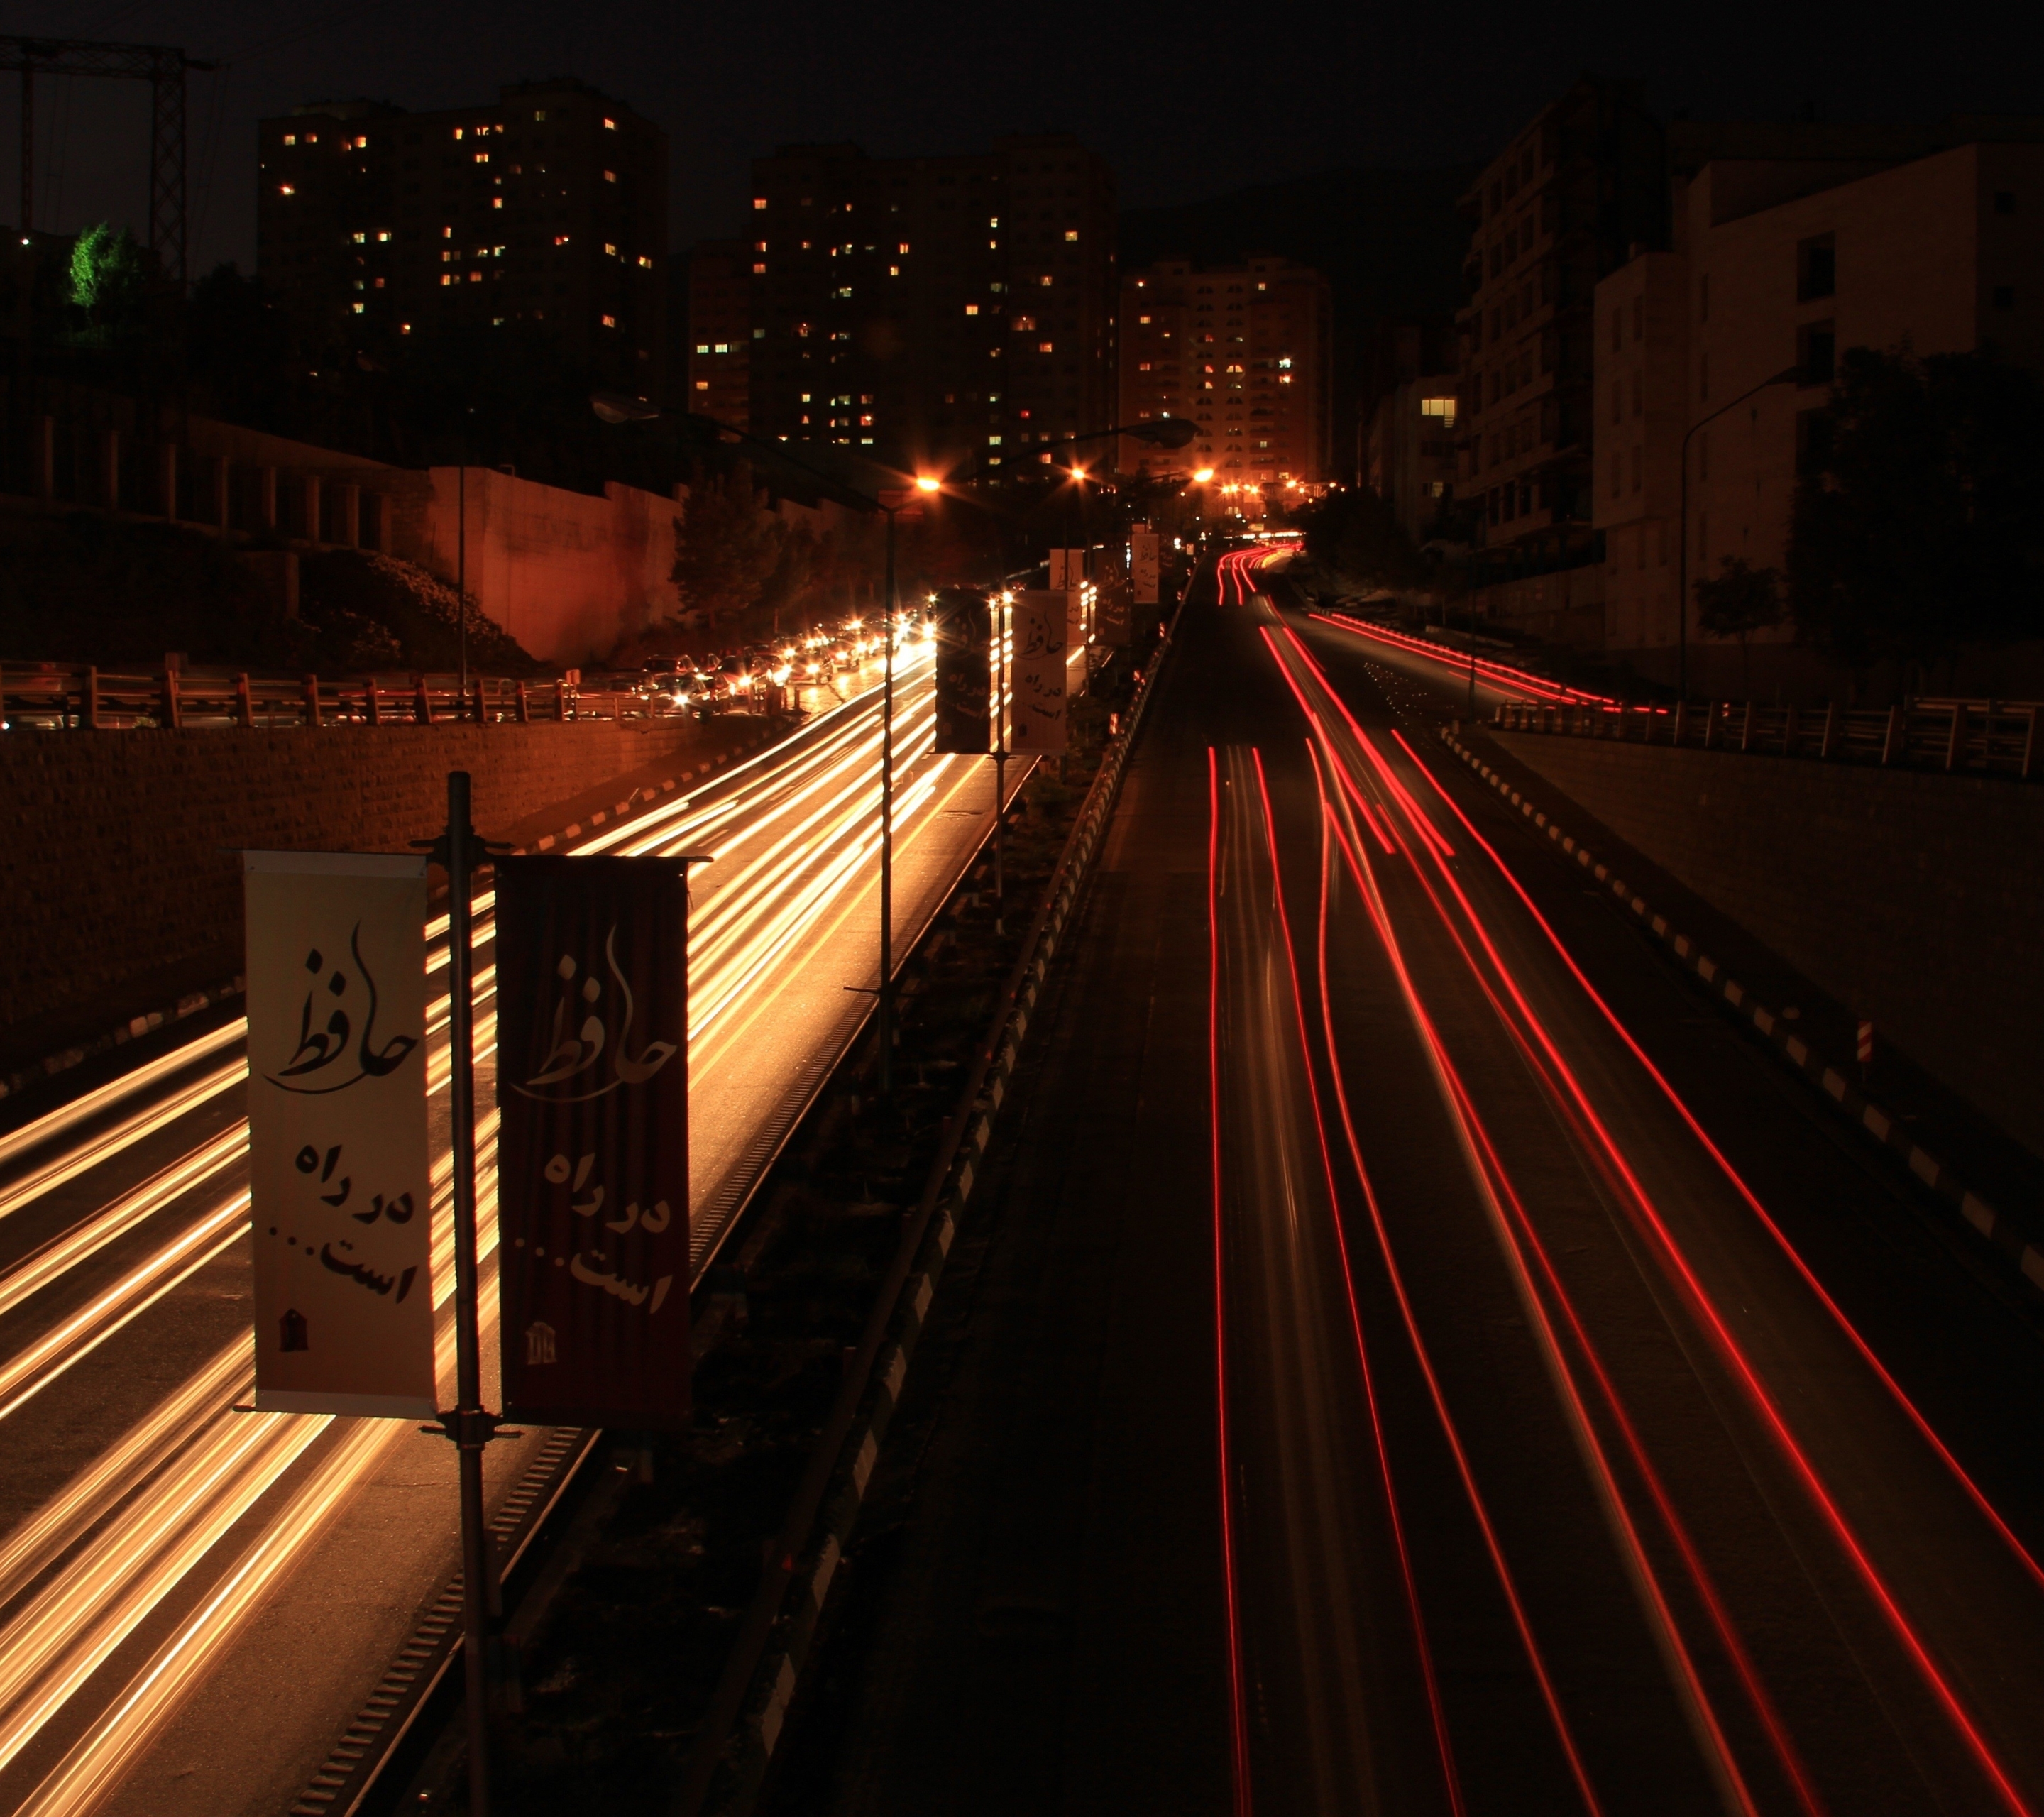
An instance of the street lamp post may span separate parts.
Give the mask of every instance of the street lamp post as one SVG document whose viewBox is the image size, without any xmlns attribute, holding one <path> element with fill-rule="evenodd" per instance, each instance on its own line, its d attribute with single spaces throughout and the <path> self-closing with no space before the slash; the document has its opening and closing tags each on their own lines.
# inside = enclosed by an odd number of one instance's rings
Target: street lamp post
<svg viewBox="0 0 2044 1817">
<path fill-rule="evenodd" d="M 1697 432 L 1718 418 L 1769 388 L 1779 384 L 1800 382 L 1801 369 L 1792 366 L 1760 382 L 1693 424 L 1685 433 L 1681 448 L 1680 518 L 1678 527 L 1678 701 L 1687 701 L 1687 624 L 1690 607 L 1687 561 L 1687 536 L 1689 521 L 1689 444 Z"/>
</svg>

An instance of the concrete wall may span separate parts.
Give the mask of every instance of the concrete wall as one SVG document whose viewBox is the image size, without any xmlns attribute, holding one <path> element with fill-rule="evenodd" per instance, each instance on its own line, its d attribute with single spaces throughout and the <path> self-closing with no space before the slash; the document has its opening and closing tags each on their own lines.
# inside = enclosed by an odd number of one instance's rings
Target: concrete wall
<svg viewBox="0 0 2044 1817">
<path fill-rule="evenodd" d="M 390 489 L 392 516 L 389 551 L 451 581 L 456 574 L 465 508 L 467 582 L 481 609 L 536 656 L 566 666 L 598 660 L 651 619 L 670 615 L 678 602 L 670 576 L 674 554 L 674 524 L 686 507 L 674 500 L 611 482 L 602 497 L 567 490 L 479 467 L 443 467 L 397 476 Z"/>
<path fill-rule="evenodd" d="M 466 767 L 473 776 L 476 822 L 487 836 L 498 836 L 524 817 L 663 757 L 720 750 L 733 736 L 727 726 L 659 725 L 641 731 L 610 723 L 524 726 L 343 728 L 252 733 L 206 731 L 17 735 L 0 739 L 0 900 L 6 902 L 8 938 L 0 943 L 0 1026 L 56 1012 L 217 951 L 238 955 L 242 935 L 240 847 L 401 851 L 444 825 L 447 772 Z"/>
<path fill-rule="evenodd" d="M 2008 782 L 1735 754 L 1629 746 L 1558 736 L 1496 734 L 1500 745 L 1862 1016 L 2039 1154 L 2044 1154 L 2044 944 L 2037 931 L 2044 894 L 2044 788 Z"/>
</svg>

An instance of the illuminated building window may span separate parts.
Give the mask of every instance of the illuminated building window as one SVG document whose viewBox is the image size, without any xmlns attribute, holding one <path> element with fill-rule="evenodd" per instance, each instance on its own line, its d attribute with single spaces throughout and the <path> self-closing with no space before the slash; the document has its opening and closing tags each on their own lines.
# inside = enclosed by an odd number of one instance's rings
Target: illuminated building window
<svg viewBox="0 0 2044 1817">
<path fill-rule="evenodd" d="M 753 201 L 753 206 L 755 210 L 765 210 L 768 206 L 767 198 L 755 198 Z"/>
<path fill-rule="evenodd" d="M 555 236 L 553 243 L 556 248 L 570 244 L 570 236 L 564 234 Z"/>
<path fill-rule="evenodd" d="M 638 256 L 637 263 L 640 267 L 649 270 L 653 267 L 653 261 L 650 255 L 641 255 Z"/>
<path fill-rule="evenodd" d="M 989 446 L 999 446 L 1002 444 L 1003 438 L 998 435 L 989 435 L 987 439 Z"/>
<path fill-rule="evenodd" d="M 709 344 L 697 344 L 694 351 L 698 354 L 709 354 Z"/>
<path fill-rule="evenodd" d="M 352 236 L 353 242 L 358 244 L 363 244 L 367 243 L 367 235 L 365 232 L 357 232 Z"/>
<path fill-rule="evenodd" d="M 600 317 L 601 325 L 608 328 L 615 328 L 617 325 L 615 316 L 605 314 Z"/>
<path fill-rule="evenodd" d="M 767 268 L 766 264 L 763 263 L 755 263 L 752 267 L 752 275 L 763 275 L 766 274 Z"/>
<path fill-rule="evenodd" d="M 1052 354 L 1055 351 L 1054 342 L 1046 340 L 1038 343 L 1038 351 L 1042 354 Z"/>
<path fill-rule="evenodd" d="M 352 304 L 353 313 L 365 313 L 366 305 L 364 302 L 357 301 Z"/>
<path fill-rule="evenodd" d="M 1052 286 L 1054 280 L 1051 275 L 1044 274 L 1039 279 L 1039 285 L 1043 287 L 1049 287 Z"/>
<path fill-rule="evenodd" d="M 695 389 L 700 391 L 706 391 L 710 389 L 709 381 L 705 380 L 699 380 L 695 382 Z"/>
<path fill-rule="evenodd" d="M 490 163 L 490 155 L 488 152 L 478 152 L 474 155 L 474 162 L 479 164 Z"/>
<path fill-rule="evenodd" d="M 905 255 L 910 252 L 910 244 L 907 242 L 900 242 L 897 246 L 898 255 Z"/>
<path fill-rule="evenodd" d="M 452 129 L 452 136 L 455 140 L 461 140 L 464 136 L 464 129 L 458 126 Z"/>
<path fill-rule="evenodd" d="M 602 174 L 605 182 L 614 183 L 618 181 L 615 171 L 605 170 Z"/>
<path fill-rule="evenodd" d="M 980 312 L 978 305 L 975 303 L 969 303 L 964 305 L 964 313 L 968 316 L 977 316 Z"/>
<path fill-rule="evenodd" d="M 285 134 L 282 138 L 282 143 L 286 146 L 294 146 L 297 143 L 297 136 L 294 134 Z"/>
<path fill-rule="evenodd" d="M 617 248 L 614 243 L 605 243 L 604 250 L 606 255 L 617 256 Z"/>
<path fill-rule="evenodd" d="M 601 121 L 604 129 L 613 131 L 617 129 L 617 124 L 614 119 L 605 117 Z"/>
<path fill-rule="evenodd" d="M 305 135 L 305 142 L 308 144 L 316 144 L 317 141 L 317 134 L 312 133 L 309 133 Z"/>
<path fill-rule="evenodd" d="M 451 285 L 453 281 L 452 275 L 444 273 L 440 281 L 442 286 Z"/>
<path fill-rule="evenodd" d="M 282 196 L 289 197 L 295 194 L 294 186 L 286 184 L 280 186 L 279 192 Z"/>
<path fill-rule="evenodd" d="M 989 217 L 989 225 L 990 229 L 998 229 L 1001 224 L 999 217 Z"/>
</svg>

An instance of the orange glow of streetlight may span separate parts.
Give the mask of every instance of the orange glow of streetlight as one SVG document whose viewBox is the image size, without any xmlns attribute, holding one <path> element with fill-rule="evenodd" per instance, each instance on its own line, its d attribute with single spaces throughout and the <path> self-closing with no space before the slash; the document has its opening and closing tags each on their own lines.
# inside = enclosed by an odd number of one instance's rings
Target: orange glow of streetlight
<svg viewBox="0 0 2044 1817">
<path fill-rule="evenodd" d="M 941 490 L 942 482 L 940 479 L 932 476 L 918 475 L 915 482 L 916 489 L 925 494 L 934 494 Z"/>
<path fill-rule="evenodd" d="M 1195 471 L 1192 476 L 1195 482 L 1203 484 L 1211 482 L 1214 477 L 1214 470 L 1211 467 L 1203 467 Z"/>
</svg>

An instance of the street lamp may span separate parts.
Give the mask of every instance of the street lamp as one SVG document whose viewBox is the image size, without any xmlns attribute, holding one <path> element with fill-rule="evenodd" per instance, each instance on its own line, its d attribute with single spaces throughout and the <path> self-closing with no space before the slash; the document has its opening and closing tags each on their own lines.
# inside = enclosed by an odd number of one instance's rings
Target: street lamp
<svg viewBox="0 0 2044 1817">
<path fill-rule="evenodd" d="M 795 456 L 786 442 L 769 441 L 711 418 L 678 412 L 685 421 L 758 452 L 764 464 L 794 471 L 824 494 L 853 509 L 880 513 L 886 521 L 881 799 L 879 978 L 877 993 L 880 1095 L 891 1097 L 893 1028 L 892 928 L 893 742 L 895 618 L 897 609 L 897 519 L 902 511 L 942 490 L 942 481 L 926 476 L 903 476 L 862 457 L 846 456 L 847 465 L 855 461 L 861 484 L 856 485 Z M 609 424 L 654 421 L 664 413 L 646 400 L 614 393 L 595 393 L 590 400 L 598 418 Z M 904 480 L 896 486 L 873 485 L 873 478 Z"/>
<path fill-rule="evenodd" d="M 1687 572 L 1688 505 L 1690 441 L 1700 429 L 1763 390 L 1780 384 L 1800 382 L 1802 369 L 1793 365 L 1753 386 L 1692 425 L 1684 436 L 1681 450 L 1680 518 L 1678 528 L 1678 701 L 1686 702 L 1688 697 L 1687 678 L 1687 624 L 1690 605 Z"/>
</svg>

